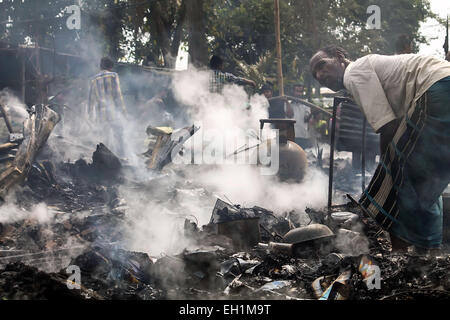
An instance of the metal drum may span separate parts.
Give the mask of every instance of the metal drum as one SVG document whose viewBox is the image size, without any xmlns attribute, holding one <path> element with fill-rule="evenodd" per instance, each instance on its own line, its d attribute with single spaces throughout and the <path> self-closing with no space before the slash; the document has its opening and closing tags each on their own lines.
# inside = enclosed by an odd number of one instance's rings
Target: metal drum
<svg viewBox="0 0 450 320">
<path fill-rule="evenodd" d="M 295 138 L 295 134 L 294 125 L 296 121 L 291 119 L 262 119 L 260 122 L 262 131 L 265 124 L 268 123 L 272 124 L 274 128 L 279 130 L 279 165 L 278 176 L 281 181 L 292 182 L 301 182 L 305 175 L 308 165 L 305 151 L 298 145 L 294 142 Z M 273 140 L 267 143 L 267 148 L 270 148 L 270 143 L 277 143 Z"/>
</svg>

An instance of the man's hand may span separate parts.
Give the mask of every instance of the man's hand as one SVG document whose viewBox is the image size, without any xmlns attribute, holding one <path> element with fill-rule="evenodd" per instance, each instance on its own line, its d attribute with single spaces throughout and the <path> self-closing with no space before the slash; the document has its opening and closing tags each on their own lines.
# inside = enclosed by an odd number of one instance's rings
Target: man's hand
<svg viewBox="0 0 450 320">
<path fill-rule="evenodd" d="M 285 100 L 286 108 L 286 115 L 288 118 L 292 118 L 294 117 L 294 113 L 293 109 L 291 105 L 287 99 L 288 98 L 284 99 Z"/>
</svg>

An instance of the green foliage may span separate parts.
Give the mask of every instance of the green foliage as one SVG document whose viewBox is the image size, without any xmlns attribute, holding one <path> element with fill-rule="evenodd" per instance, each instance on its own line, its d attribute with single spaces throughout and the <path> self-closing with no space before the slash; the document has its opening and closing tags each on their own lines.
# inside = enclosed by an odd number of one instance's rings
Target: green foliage
<svg viewBox="0 0 450 320">
<path fill-rule="evenodd" d="M 302 80 L 311 81 L 308 69 L 309 59 L 319 48 L 328 44 L 338 44 L 346 48 L 354 58 L 369 53 L 393 54 L 395 50 L 395 43 L 399 35 L 406 34 L 413 40 L 413 49 L 425 40 L 418 35 L 419 23 L 431 15 L 428 0 L 380 0 L 375 2 L 367 0 L 280 0 L 281 35 L 283 59 L 283 71 L 287 84 Z M 261 57 L 270 57 L 271 62 L 266 62 L 264 67 L 257 68 L 263 74 L 256 76 L 252 80 L 274 77 L 276 69 L 274 52 L 275 46 L 273 0 L 249 0 L 217 1 L 211 11 L 208 31 L 211 38 L 210 51 L 223 55 L 228 63 L 228 69 L 237 69 L 249 76 L 248 66 L 242 68 L 242 62 L 238 64 L 234 61 L 242 61 L 249 65 L 257 63 Z M 368 18 L 367 7 L 373 3 L 381 7 L 382 30 L 367 30 L 366 23 Z"/>
<path fill-rule="evenodd" d="M 66 6 L 73 4 L 75 0 L 25 0 L 21 1 L 3 1 L 0 5 L 0 17 L 3 22 L 10 19 L 15 22 L 10 26 L 4 23 L 0 25 L 0 39 L 11 43 L 22 44 L 28 37 L 44 46 L 52 47 L 56 39 L 65 39 L 64 48 L 77 52 L 91 39 L 103 39 L 95 44 L 114 57 L 142 62 L 146 60 L 165 61 L 171 67 L 181 42 L 197 43 L 190 48 L 190 53 L 203 46 L 201 41 L 207 41 L 208 53 L 223 55 L 228 70 L 246 75 L 259 83 L 274 79 L 276 74 L 274 22 L 274 0 L 204 0 L 200 2 L 191 0 L 96 0 L 82 1 L 83 28 L 78 34 L 65 28 L 65 19 L 59 17 Z M 394 54 L 396 41 L 401 34 L 407 34 L 413 41 L 413 50 L 425 40 L 418 35 L 420 23 L 431 15 L 428 0 L 280 0 L 281 30 L 283 69 L 287 84 L 301 80 L 312 82 L 308 70 L 308 62 L 313 53 L 321 47 L 332 43 L 341 45 L 347 49 L 353 58 L 369 53 Z M 381 8 L 382 30 L 370 30 L 366 29 L 367 7 L 375 3 Z M 189 19 L 194 3 L 202 3 L 205 19 L 204 30 L 194 30 Z M 132 57 L 124 57 L 125 52 L 132 52 Z"/>
<path fill-rule="evenodd" d="M 30 37 L 33 41 L 37 41 L 42 45 L 49 45 L 58 34 L 65 31 L 66 20 L 61 16 L 65 8 L 73 4 L 73 0 L 33 0 L 13 1 L 12 0 L 0 2 L 0 19 L 2 23 L 0 27 L 0 40 L 15 44 L 24 44 L 26 38 Z M 8 21 L 13 21 L 12 24 L 5 23 Z"/>
</svg>

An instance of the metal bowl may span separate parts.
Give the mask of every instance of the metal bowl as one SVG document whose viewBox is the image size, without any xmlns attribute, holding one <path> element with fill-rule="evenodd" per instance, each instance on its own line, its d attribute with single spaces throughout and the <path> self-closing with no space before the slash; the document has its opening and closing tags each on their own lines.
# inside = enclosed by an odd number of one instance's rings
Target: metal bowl
<svg viewBox="0 0 450 320">
<path fill-rule="evenodd" d="M 284 242 L 289 243 L 295 244 L 302 243 L 308 241 L 326 238 L 335 236 L 333 232 L 326 226 L 321 224 L 312 224 L 307 226 L 294 229 L 289 231 L 284 237 Z"/>
</svg>

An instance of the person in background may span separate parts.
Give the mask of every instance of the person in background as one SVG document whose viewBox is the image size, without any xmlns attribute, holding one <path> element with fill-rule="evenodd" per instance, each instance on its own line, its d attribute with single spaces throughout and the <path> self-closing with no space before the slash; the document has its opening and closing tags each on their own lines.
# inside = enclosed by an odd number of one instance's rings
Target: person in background
<svg viewBox="0 0 450 320">
<path fill-rule="evenodd" d="M 88 106 L 88 114 L 92 122 L 113 121 L 116 116 L 117 111 L 125 116 L 127 112 L 121 90 L 118 73 L 112 71 L 115 63 L 109 58 L 105 57 L 101 59 L 100 66 L 101 71 L 93 77 L 90 83 Z"/>
<path fill-rule="evenodd" d="M 405 34 L 401 34 L 398 38 L 396 42 L 396 54 L 408 54 L 412 53 L 412 44 L 410 38 Z"/>
<path fill-rule="evenodd" d="M 278 119 L 293 118 L 294 113 L 290 104 L 285 97 L 273 98 L 273 86 L 269 83 L 267 83 L 262 86 L 261 91 L 268 101 L 269 106 L 268 107 L 269 119 Z"/>
<path fill-rule="evenodd" d="M 92 78 L 90 85 L 87 111 L 90 122 L 95 125 L 99 131 L 99 135 L 104 138 L 108 148 L 114 149 L 118 152 L 121 152 L 123 145 L 123 133 L 124 121 L 127 115 L 127 111 L 125 105 L 122 93 L 118 74 L 112 71 L 115 63 L 108 57 L 103 57 L 100 62 L 100 67 L 101 71 Z"/>
<path fill-rule="evenodd" d="M 294 115 L 293 117 L 296 121 L 295 126 L 295 142 L 304 149 L 312 147 L 312 144 L 310 139 L 309 126 L 309 122 L 311 118 L 311 109 L 298 101 L 293 100 L 291 103 Z M 301 82 L 293 85 L 293 97 L 301 99 L 304 99 L 304 86 Z"/>
<path fill-rule="evenodd" d="M 440 248 L 443 234 L 443 211 L 441 195 L 450 181 L 450 63 L 432 56 L 406 54 L 390 56 L 371 54 L 352 62 L 344 49 L 336 46 L 328 46 L 318 51 L 310 60 L 310 67 L 313 75 L 321 84 L 335 91 L 347 89 L 361 108 L 368 122 L 380 136 L 380 162 L 368 187 L 363 193 L 359 202 L 364 209 L 384 229 L 390 233 L 393 251 L 406 251 L 409 245 L 413 245 L 420 251 Z"/>
<path fill-rule="evenodd" d="M 240 77 L 234 75 L 223 71 L 223 62 L 222 58 L 214 54 L 210 60 L 210 72 L 209 91 L 212 93 L 222 93 L 224 85 L 227 84 L 249 85 L 253 87 L 257 87 L 254 81 L 250 80 Z"/>
</svg>

